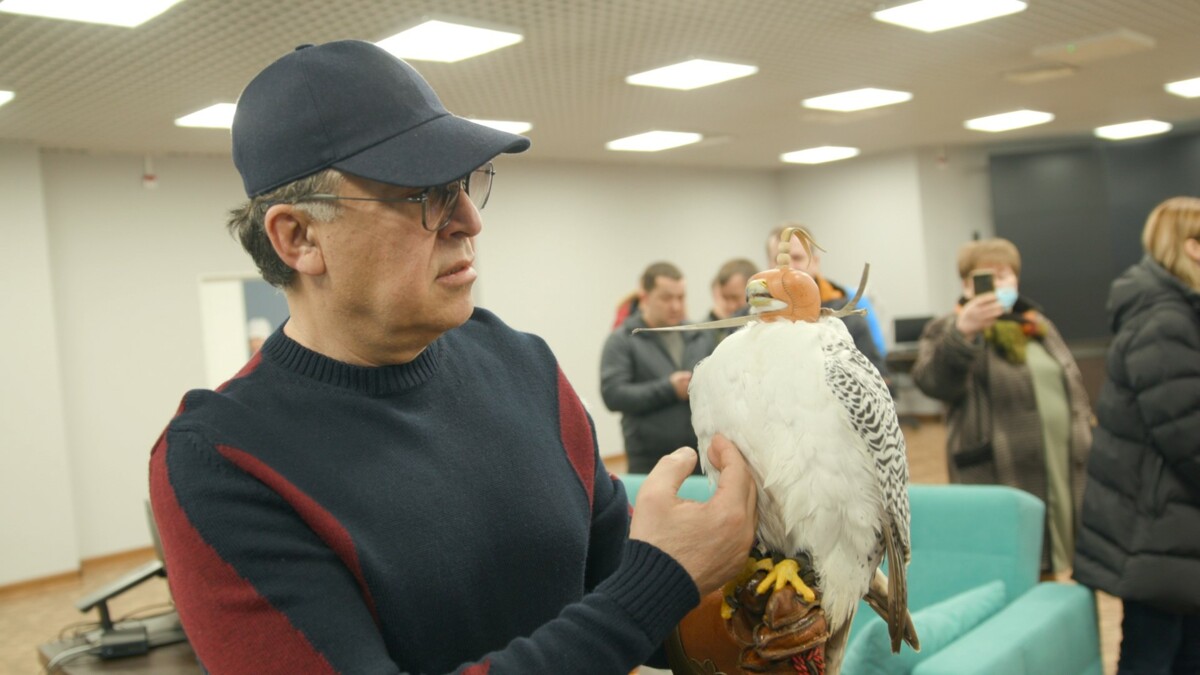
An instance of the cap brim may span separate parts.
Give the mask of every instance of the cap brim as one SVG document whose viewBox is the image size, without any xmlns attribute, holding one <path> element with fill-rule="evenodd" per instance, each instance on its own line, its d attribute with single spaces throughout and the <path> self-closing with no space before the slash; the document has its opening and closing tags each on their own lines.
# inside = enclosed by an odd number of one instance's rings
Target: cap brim
<svg viewBox="0 0 1200 675">
<path fill-rule="evenodd" d="M 462 177 L 500 154 L 524 152 L 531 144 L 528 138 L 484 126 L 448 113 L 408 130 L 345 159 L 332 163 L 333 167 L 357 176 L 393 185 L 415 187 L 441 185 Z"/>
</svg>

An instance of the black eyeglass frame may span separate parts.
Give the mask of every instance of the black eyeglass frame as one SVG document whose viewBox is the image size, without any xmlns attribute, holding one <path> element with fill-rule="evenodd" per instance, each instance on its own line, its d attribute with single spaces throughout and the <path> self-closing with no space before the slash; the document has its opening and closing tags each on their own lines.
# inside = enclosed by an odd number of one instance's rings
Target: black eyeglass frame
<svg viewBox="0 0 1200 675">
<path fill-rule="evenodd" d="M 482 210 L 488 201 L 496 172 L 492 162 L 488 162 L 463 177 L 442 185 L 426 187 L 417 195 L 411 197 L 385 198 L 354 197 L 323 193 L 313 193 L 289 203 L 296 204 L 311 201 L 363 201 L 389 203 L 422 203 L 422 226 L 425 230 L 436 233 L 446 228 L 450 223 L 457 206 L 457 200 L 460 193 L 466 193 L 478 210 Z M 445 198 L 439 220 L 432 229 L 429 225 L 430 219 L 429 215 L 430 205 L 434 201 L 430 199 L 431 193 L 443 190 L 449 193 Z M 486 191 L 480 196 L 478 202 L 472 197 L 470 187 L 472 177 L 480 172 L 488 176 Z"/>
</svg>

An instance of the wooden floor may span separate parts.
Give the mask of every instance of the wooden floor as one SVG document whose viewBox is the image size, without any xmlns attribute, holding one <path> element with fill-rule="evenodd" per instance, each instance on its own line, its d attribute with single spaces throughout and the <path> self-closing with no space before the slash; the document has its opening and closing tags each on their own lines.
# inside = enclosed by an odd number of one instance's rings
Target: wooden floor
<svg viewBox="0 0 1200 675">
<path fill-rule="evenodd" d="M 36 646 L 89 626 L 86 622 L 97 620 L 95 614 L 83 615 L 75 610 L 74 603 L 77 598 L 119 577 L 153 557 L 152 551 L 146 550 L 86 564 L 81 574 L 0 590 L 0 673 L 7 675 L 34 675 L 42 672 L 36 656 Z M 927 421 L 915 427 L 906 425 L 904 429 L 909 449 L 910 476 L 913 483 L 946 483 L 947 479 L 944 451 L 945 429 L 940 423 Z M 169 601 L 166 583 L 160 578 L 156 578 L 115 599 L 110 608 L 114 619 L 137 613 L 152 613 Z M 1106 675 L 1116 672 L 1116 658 L 1120 637 L 1120 601 L 1102 595 L 1099 605 L 1101 621 L 1101 640 Z M 617 458 L 607 463 L 610 471 L 621 472 L 625 469 L 623 459 Z"/>
</svg>

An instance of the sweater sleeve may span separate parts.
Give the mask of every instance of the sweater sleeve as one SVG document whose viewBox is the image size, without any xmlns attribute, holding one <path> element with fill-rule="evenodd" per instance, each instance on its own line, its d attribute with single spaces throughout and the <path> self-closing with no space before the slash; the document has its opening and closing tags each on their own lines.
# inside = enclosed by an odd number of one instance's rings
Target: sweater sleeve
<svg viewBox="0 0 1200 675">
<path fill-rule="evenodd" d="M 601 361 L 601 393 L 606 406 L 614 412 L 644 414 L 676 403 L 678 399 L 668 377 L 661 377 L 639 382 L 634 382 L 635 370 L 632 336 L 618 331 L 609 336 L 603 349 Z"/>
<path fill-rule="evenodd" d="M 919 388 L 927 395 L 948 403 L 956 402 L 965 395 L 968 374 L 980 348 L 977 344 L 971 344 L 954 326 L 953 314 L 928 323 L 920 339 L 918 355 L 912 370 L 912 377 Z"/>
<path fill-rule="evenodd" d="M 1200 335 L 1197 331 L 1195 319 L 1186 315 L 1182 309 L 1165 308 L 1156 316 L 1142 321 L 1135 327 L 1123 357 L 1124 369 L 1140 415 L 1153 441 L 1153 447 L 1162 454 L 1167 464 L 1195 491 L 1200 493 Z"/>
<path fill-rule="evenodd" d="M 173 598 L 199 660 L 212 675 L 317 673 L 401 673 L 384 644 L 370 595 L 350 539 L 338 523 L 245 453 L 207 441 L 205 433 L 177 428 L 165 433 L 151 457 L 151 501 L 160 530 Z M 452 672 L 476 675 L 518 673 L 626 673 L 644 661 L 699 599 L 695 585 L 679 563 L 649 544 L 624 540 L 620 487 L 610 485 L 598 514 L 606 522 L 605 554 L 596 553 L 597 577 L 605 566 L 610 571 L 592 590 L 528 636 L 512 640 L 505 648 L 488 654 L 470 655 Z"/>
</svg>

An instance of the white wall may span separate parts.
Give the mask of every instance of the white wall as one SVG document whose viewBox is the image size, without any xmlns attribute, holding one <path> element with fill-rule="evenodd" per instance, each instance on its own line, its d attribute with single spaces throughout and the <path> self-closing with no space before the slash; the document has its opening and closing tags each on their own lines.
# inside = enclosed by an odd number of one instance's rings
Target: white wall
<svg viewBox="0 0 1200 675">
<path fill-rule="evenodd" d="M 981 149 L 958 147 L 917 150 L 926 259 L 929 263 L 927 281 L 930 291 L 930 303 L 936 315 L 948 312 L 960 296 L 961 286 L 956 263 L 958 251 L 962 244 L 973 239 L 976 234 L 983 239 L 993 236 L 987 154 Z"/>
<path fill-rule="evenodd" d="M 22 253 L 5 268 L 6 287 L 32 290 L 7 316 L 23 316 L 23 332 L 0 331 L 5 370 L 40 378 L 35 390 L 0 377 L 0 437 L 35 449 L 21 454 L 6 447 L 0 479 L 0 548 L 9 551 L 32 535 L 31 564 L 17 569 L 0 559 L 0 582 L 50 574 L 73 566 L 73 561 L 149 545 L 144 513 L 149 450 L 188 388 L 206 386 L 200 292 L 201 276 L 254 273 L 253 264 L 224 230 L 225 211 L 242 200 L 240 183 L 228 157 L 155 157 L 159 188 L 147 191 L 141 184 L 143 160 L 137 156 L 66 153 L 0 146 L 0 192 L 17 218 L 5 221 L 6 242 Z M 825 269 L 831 277 L 854 284 L 866 259 L 874 263 L 872 290 L 894 315 L 929 313 L 933 306 L 926 260 L 932 248 L 922 221 L 922 199 L 941 200 L 938 213 L 987 213 L 971 190 L 953 198 L 946 192 L 963 186 L 954 180 L 925 194 L 918 151 L 804 169 L 775 172 L 541 163 L 526 157 L 500 158 L 495 190 L 478 243 L 478 299 L 512 325 L 544 336 L 596 418 L 602 452 L 622 452 L 618 418 L 605 410 L 599 395 L 599 356 L 619 298 L 635 288 L 641 270 L 662 258 L 679 263 L 689 281 L 689 312 L 699 318 L 709 310 L 708 283 L 722 261 L 743 256 L 763 265 L 765 232 L 786 218 L 811 224 L 828 252 Z M 36 468 L 13 464 L 15 456 L 39 458 Z M 5 307 L 17 300 L 6 290 Z"/>
<path fill-rule="evenodd" d="M 67 452 L 60 367 L 45 213 L 43 209 L 42 175 L 38 149 L 31 145 L 0 144 L 0 209 L 4 214 L 0 224 L 0 247 L 5 253 L 0 270 L 0 377 L 0 551 L 0 585 L 76 569 L 78 558 L 73 492 Z"/>
<path fill-rule="evenodd" d="M 858 287 L 864 263 L 872 265 L 866 291 L 878 309 L 888 316 L 907 316 L 925 313 L 930 305 L 924 228 L 922 224 L 921 197 L 916 151 L 906 151 L 886 155 L 862 157 L 835 163 L 787 170 L 781 174 L 784 213 L 786 218 L 799 222 L 809 228 L 822 248 L 822 275 L 844 285 Z"/>
<path fill-rule="evenodd" d="M 253 267 L 224 229 L 224 212 L 241 198 L 240 184 L 228 158 L 188 157 L 156 158 L 159 188 L 153 190 L 142 187 L 143 158 L 124 155 L 97 156 L 48 152 L 42 155 L 55 299 L 64 376 L 64 396 L 80 555 L 85 558 L 146 546 L 149 541 L 143 502 L 146 498 L 149 451 L 188 388 L 206 386 L 198 279 L 204 273 L 253 272 Z"/>
</svg>

